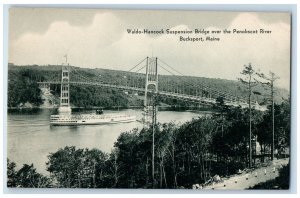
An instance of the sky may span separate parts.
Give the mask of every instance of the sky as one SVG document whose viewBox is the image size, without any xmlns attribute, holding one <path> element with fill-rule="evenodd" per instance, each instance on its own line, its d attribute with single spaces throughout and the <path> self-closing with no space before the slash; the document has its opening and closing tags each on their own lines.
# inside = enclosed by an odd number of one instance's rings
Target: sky
<svg viewBox="0 0 300 198">
<path fill-rule="evenodd" d="M 147 56 L 153 56 L 157 57 L 185 75 L 236 80 L 240 77 L 245 64 L 251 63 L 254 69 L 267 74 L 271 71 L 281 78 L 274 83 L 279 87 L 289 89 L 290 83 L 290 13 L 244 12 L 217 12 L 183 11 L 110 10 L 92 9 L 20 8 L 11 8 L 9 18 L 9 62 L 19 65 L 36 65 L 61 64 L 64 60 L 64 55 L 68 54 L 68 62 L 72 65 L 89 68 L 97 68 L 114 69 L 127 71 Z M 235 29 L 263 29 L 272 31 L 272 34 L 221 34 L 214 37 L 220 37 L 220 41 L 190 42 L 179 41 L 179 35 L 157 35 L 133 35 L 127 33 L 127 29 L 141 29 L 158 30 L 162 29 L 181 30 L 190 30 L 199 29 L 214 30 Z M 199 37 L 204 36 L 198 34 L 182 35 L 182 36 Z"/>
</svg>

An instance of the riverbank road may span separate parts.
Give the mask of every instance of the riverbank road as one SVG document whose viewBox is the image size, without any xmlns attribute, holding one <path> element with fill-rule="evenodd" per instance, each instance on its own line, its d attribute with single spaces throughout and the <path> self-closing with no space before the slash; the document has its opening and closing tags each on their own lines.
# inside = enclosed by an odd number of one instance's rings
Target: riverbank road
<svg viewBox="0 0 300 198">
<path fill-rule="evenodd" d="M 287 159 L 283 159 L 275 160 L 269 165 L 265 167 L 261 167 L 253 170 L 246 173 L 247 172 L 238 175 L 234 175 L 231 177 L 227 179 L 223 179 L 223 182 L 215 183 L 204 187 L 203 189 L 208 190 L 242 190 L 247 189 L 254 186 L 254 185 L 274 179 L 279 176 L 279 169 L 288 164 L 289 160 L 288 157 Z"/>
</svg>

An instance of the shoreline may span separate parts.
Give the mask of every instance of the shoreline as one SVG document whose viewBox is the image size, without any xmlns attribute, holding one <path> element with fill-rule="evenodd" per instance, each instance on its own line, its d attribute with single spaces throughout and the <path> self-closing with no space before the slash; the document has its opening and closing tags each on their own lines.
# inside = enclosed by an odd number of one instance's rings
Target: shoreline
<svg viewBox="0 0 300 198">
<path fill-rule="evenodd" d="M 216 112 L 218 111 L 212 108 L 199 108 L 192 106 L 188 107 L 182 106 L 158 106 L 158 108 L 162 110 L 173 111 L 192 111 L 211 112 Z M 143 109 L 143 106 L 130 106 L 126 107 L 84 107 L 71 107 L 71 109 L 78 110 L 95 110 L 99 109 L 108 110 L 117 110 L 136 109 Z M 58 107 L 7 107 L 7 110 L 37 110 L 48 109 L 52 109 L 54 110 L 60 108 Z"/>
</svg>

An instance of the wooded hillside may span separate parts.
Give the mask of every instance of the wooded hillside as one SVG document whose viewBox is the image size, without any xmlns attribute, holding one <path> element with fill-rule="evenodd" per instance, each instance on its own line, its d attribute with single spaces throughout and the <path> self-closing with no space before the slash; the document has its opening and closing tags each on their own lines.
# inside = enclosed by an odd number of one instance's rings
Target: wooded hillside
<svg viewBox="0 0 300 198">
<path fill-rule="evenodd" d="M 36 82 L 41 81 L 60 80 L 61 70 L 61 66 L 57 65 L 41 66 L 36 65 L 22 66 L 18 66 L 10 65 L 8 69 L 8 107 L 16 107 L 27 102 L 32 104 L 38 106 L 42 103 L 40 95 L 41 93 Z M 133 93 L 128 94 L 121 91 L 98 87 L 71 85 L 71 102 L 73 106 L 80 107 L 86 107 L 99 106 L 108 108 L 114 106 L 126 107 L 131 106 L 142 106 L 142 98 Z M 187 94 L 196 93 L 202 85 L 224 93 L 246 99 L 248 95 L 246 87 L 240 82 L 231 80 L 207 78 L 201 77 L 173 76 L 159 75 L 159 90 L 164 90 L 168 89 L 173 90 L 180 88 Z M 79 72 L 79 73 L 92 79 L 96 79 L 101 82 L 113 82 L 116 84 L 124 84 L 124 81 L 135 83 L 135 86 L 143 87 L 144 81 L 143 74 L 133 73 L 129 72 L 103 69 L 90 69 L 75 67 L 70 68 Z M 252 94 L 252 99 L 259 102 L 261 104 L 267 104 L 270 91 L 260 85 L 259 85 L 252 91 L 259 94 Z M 275 97 L 275 102 L 280 103 L 289 97 L 289 92 L 284 89 L 276 88 Z M 170 105 L 179 104 L 187 104 L 173 99 L 162 98 L 160 102 Z M 60 86 L 54 84 L 51 88 L 53 94 L 59 97 L 60 90 Z M 71 81 L 72 79 L 72 75 L 70 75 Z"/>
</svg>

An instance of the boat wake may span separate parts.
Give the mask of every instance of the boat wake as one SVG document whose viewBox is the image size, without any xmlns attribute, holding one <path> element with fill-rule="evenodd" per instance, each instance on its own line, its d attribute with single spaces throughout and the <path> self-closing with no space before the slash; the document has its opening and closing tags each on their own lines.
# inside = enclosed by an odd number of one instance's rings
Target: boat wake
<svg viewBox="0 0 300 198">
<path fill-rule="evenodd" d="M 46 126 L 50 124 L 48 123 L 44 123 L 40 124 L 23 124 L 11 125 L 7 125 L 7 127 L 21 127 L 34 126 L 32 127 L 37 126 Z"/>
</svg>

